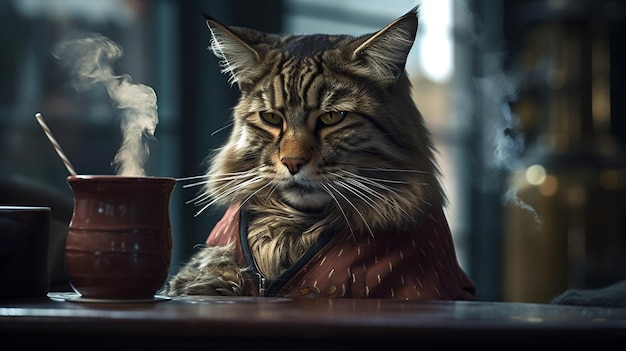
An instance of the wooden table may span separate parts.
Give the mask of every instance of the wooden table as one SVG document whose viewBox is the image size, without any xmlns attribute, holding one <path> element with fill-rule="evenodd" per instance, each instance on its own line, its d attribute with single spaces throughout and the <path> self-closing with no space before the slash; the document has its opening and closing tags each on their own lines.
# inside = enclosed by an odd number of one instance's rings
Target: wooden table
<svg viewBox="0 0 626 351">
<path fill-rule="evenodd" d="M 106 349 L 111 350 L 128 344 L 139 351 L 147 347 L 180 351 L 211 350 L 239 350 L 245 348 L 268 350 L 272 347 L 297 350 L 313 350 L 379 348 L 384 351 L 410 346 L 407 350 L 424 350 L 436 346 L 440 349 L 495 349 L 502 350 L 547 348 L 565 350 L 569 347 L 588 347 L 594 350 L 609 349 L 626 350 L 626 309 L 563 306 L 519 303 L 442 301 L 426 302 L 368 299 L 316 299 L 196 297 L 178 298 L 156 302 L 134 303 L 94 303 L 71 301 L 75 295 L 67 293 L 51 293 L 46 297 L 36 299 L 0 300 L 0 339 L 5 346 L 16 341 L 21 348 L 30 344 L 45 345 L 47 349 Z"/>
</svg>

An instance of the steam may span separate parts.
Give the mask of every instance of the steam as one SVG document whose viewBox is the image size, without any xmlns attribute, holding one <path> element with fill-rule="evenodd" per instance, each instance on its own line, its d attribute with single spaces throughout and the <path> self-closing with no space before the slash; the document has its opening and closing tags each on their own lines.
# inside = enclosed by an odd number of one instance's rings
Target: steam
<svg viewBox="0 0 626 351">
<path fill-rule="evenodd" d="M 504 54 L 493 47 L 493 39 L 486 33 L 482 32 L 480 23 L 465 5 L 458 3 L 457 20 L 458 32 L 466 34 L 466 38 L 470 47 L 483 55 L 482 60 L 483 75 L 475 78 L 473 87 L 466 87 L 470 89 L 476 89 L 481 100 L 482 157 L 487 172 L 494 173 L 510 173 L 518 170 L 523 167 L 522 156 L 526 146 L 520 120 L 510 108 L 511 104 L 517 100 L 518 77 L 504 68 L 503 63 Z M 518 190 L 514 184 L 510 184 L 507 190 L 502 194 L 501 201 L 502 207 L 511 204 L 532 214 L 537 225 L 542 225 L 542 220 L 533 207 L 518 196 Z M 500 185 L 488 177 L 483 177 L 479 181 L 478 186 L 487 191 L 500 190 L 490 188 Z"/>
<path fill-rule="evenodd" d="M 512 74 L 508 74 L 500 67 L 499 60 L 495 56 L 486 58 L 488 66 L 492 67 L 493 71 L 485 77 L 477 80 L 478 87 L 486 98 L 483 103 L 486 114 L 484 123 L 485 131 L 483 149 L 486 155 L 485 159 L 486 166 L 492 171 L 514 172 L 524 165 L 519 161 L 525 148 L 524 137 L 520 125 L 519 118 L 510 110 L 510 104 L 517 99 L 517 82 Z M 511 203 L 520 208 L 529 212 L 533 215 L 535 221 L 539 226 L 543 222 L 533 207 L 518 197 L 515 185 L 510 185 L 502 196 L 502 206 Z M 493 183 L 485 181 L 484 187 Z"/>
<path fill-rule="evenodd" d="M 485 77 L 477 79 L 478 86 L 486 98 L 483 103 L 483 107 L 487 113 L 484 116 L 484 124 L 486 131 L 484 136 L 485 150 L 490 150 L 494 153 L 486 159 L 487 166 L 491 168 L 508 171 L 512 171 L 518 168 L 519 164 L 519 158 L 524 149 L 524 141 L 520 131 L 518 118 L 512 112 L 510 108 L 510 103 L 516 100 L 517 96 L 515 84 L 507 74 L 498 70 Z M 493 67 L 494 63 L 488 64 Z"/>
<path fill-rule="evenodd" d="M 125 176 L 145 176 L 144 165 L 149 153 L 147 141 L 153 137 L 158 123 L 157 104 L 156 94 L 152 88 L 141 84 L 133 84 L 130 75 L 115 75 L 111 65 L 124 54 L 122 49 L 106 37 L 99 35 L 94 35 L 84 38 L 69 40 L 57 44 L 53 50 L 53 55 L 63 63 L 72 75 L 72 84 L 79 92 L 98 84 L 103 84 L 113 102 L 115 107 L 122 111 L 121 129 L 122 133 L 122 144 L 114 158 L 112 164 L 115 168 L 118 175 Z"/>
</svg>

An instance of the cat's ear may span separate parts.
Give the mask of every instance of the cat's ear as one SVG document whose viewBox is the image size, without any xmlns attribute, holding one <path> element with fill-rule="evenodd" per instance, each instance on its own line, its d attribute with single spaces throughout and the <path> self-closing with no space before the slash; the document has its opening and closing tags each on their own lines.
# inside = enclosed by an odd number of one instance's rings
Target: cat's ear
<svg viewBox="0 0 626 351">
<path fill-rule="evenodd" d="M 360 60 L 365 63 L 370 73 L 372 73 L 381 81 L 394 81 L 403 73 L 405 66 L 407 57 L 416 37 L 418 25 L 418 19 L 417 17 L 418 7 L 416 7 L 401 17 L 392 22 L 374 34 L 360 38 L 362 41 L 352 53 L 352 60 Z"/>
<path fill-rule="evenodd" d="M 230 75 L 229 82 L 238 85 L 240 89 L 247 85 L 252 84 L 252 82 L 259 74 L 257 67 L 261 61 L 262 52 L 251 44 L 248 36 L 258 39 L 263 33 L 243 28 L 233 27 L 228 27 L 210 16 L 203 14 L 211 34 L 211 40 L 209 48 L 220 61 L 221 68 L 221 72 Z"/>
</svg>

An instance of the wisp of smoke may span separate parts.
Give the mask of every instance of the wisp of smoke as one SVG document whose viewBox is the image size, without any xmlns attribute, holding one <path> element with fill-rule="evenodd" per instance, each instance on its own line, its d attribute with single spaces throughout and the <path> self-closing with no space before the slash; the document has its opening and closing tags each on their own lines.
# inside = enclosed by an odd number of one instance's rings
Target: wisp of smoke
<svg viewBox="0 0 626 351">
<path fill-rule="evenodd" d="M 483 70 L 481 76 L 475 77 L 473 81 L 474 85 L 468 88 L 474 89 L 478 93 L 469 97 L 465 103 L 471 103 L 471 99 L 479 98 L 481 131 L 483 144 L 481 146 L 482 150 L 481 161 L 487 172 L 499 174 L 515 171 L 522 167 L 522 155 L 526 146 L 521 123 L 518 117 L 511 109 L 511 104 L 517 100 L 518 77 L 505 69 L 503 65 L 505 53 L 494 47 L 492 40 L 494 36 L 485 33 L 480 22 L 465 2 L 456 2 L 455 20 L 457 28 L 456 33 L 463 33 L 462 39 L 466 39 L 470 48 L 481 55 L 480 59 Z M 529 212 L 533 215 L 538 225 L 542 225 L 542 220 L 532 206 L 522 200 L 518 195 L 518 188 L 514 185 L 509 185 L 508 189 L 502 193 L 501 202 L 503 206 L 511 204 Z M 496 191 L 501 191 L 492 187 L 501 185 L 493 181 L 493 177 L 485 176 L 477 180 L 477 186 L 483 190 Z"/>
<path fill-rule="evenodd" d="M 507 73 L 502 69 L 499 56 L 495 54 L 487 54 L 484 58 L 492 70 L 484 77 L 477 79 L 477 85 L 485 98 L 483 102 L 484 116 L 484 143 L 483 148 L 486 154 L 485 161 L 486 165 L 491 171 L 498 172 L 502 171 L 511 172 L 521 167 L 520 159 L 525 147 L 524 140 L 519 123 L 519 118 L 510 110 L 510 104 L 517 99 L 516 83 L 513 75 Z M 518 197 L 517 188 L 512 185 L 502 196 L 503 205 L 511 203 L 531 213 L 538 225 L 542 225 L 542 220 L 536 212 L 534 208 Z M 490 183 L 484 183 L 483 186 L 489 186 Z"/>
<path fill-rule="evenodd" d="M 53 56 L 60 60 L 71 73 L 73 86 L 79 91 L 87 89 L 97 84 L 103 84 L 106 89 L 116 108 L 122 110 L 121 128 L 122 132 L 122 144 L 114 158 L 112 163 L 118 175 L 125 176 L 145 176 L 144 165 L 149 153 L 148 144 L 148 139 L 153 137 L 158 123 L 157 104 L 156 94 L 152 88 L 141 84 L 133 84 L 130 75 L 116 75 L 112 68 L 112 64 L 123 55 L 122 49 L 109 39 L 103 36 L 95 34 L 87 37 L 65 41 L 56 45 L 53 50 Z"/>
<path fill-rule="evenodd" d="M 477 85 L 485 98 L 483 102 L 484 120 L 484 150 L 494 153 L 484 159 L 487 167 L 497 170 L 513 171 L 519 167 L 519 159 L 524 149 L 524 141 L 519 126 L 519 121 L 510 109 L 510 105 L 517 97 L 515 85 L 511 77 L 499 70 L 477 80 Z"/>
</svg>

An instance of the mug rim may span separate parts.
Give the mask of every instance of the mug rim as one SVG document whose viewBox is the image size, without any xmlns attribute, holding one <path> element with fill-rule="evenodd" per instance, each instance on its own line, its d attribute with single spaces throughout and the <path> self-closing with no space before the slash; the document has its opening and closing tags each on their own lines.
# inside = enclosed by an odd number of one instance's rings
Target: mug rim
<svg viewBox="0 0 626 351">
<path fill-rule="evenodd" d="M 101 180 L 124 181 L 135 180 L 139 181 L 144 180 L 148 181 L 153 180 L 168 181 L 172 181 L 176 182 L 176 178 L 172 177 L 150 176 L 130 176 L 108 175 L 85 175 L 81 174 L 79 175 L 71 175 L 67 177 L 67 181 L 76 180 Z"/>
</svg>

